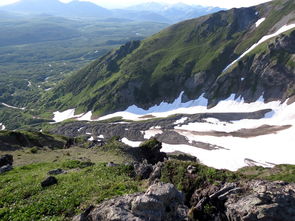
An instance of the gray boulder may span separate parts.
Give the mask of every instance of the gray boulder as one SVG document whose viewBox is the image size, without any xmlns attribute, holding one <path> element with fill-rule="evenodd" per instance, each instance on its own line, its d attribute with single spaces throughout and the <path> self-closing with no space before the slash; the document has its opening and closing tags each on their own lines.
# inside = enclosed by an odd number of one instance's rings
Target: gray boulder
<svg viewBox="0 0 295 221">
<path fill-rule="evenodd" d="M 153 171 L 153 166 L 146 161 L 145 159 L 142 163 L 134 163 L 134 170 L 137 178 L 141 180 L 144 179 L 148 179 L 151 174 Z"/>
<path fill-rule="evenodd" d="M 193 206 L 189 213 L 190 219 L 193 221 L 213 221 L 217 220 L 228 221 L 255 221 L 259 220 L 264 221 L 295 221 L 295 183 L 290 184 L 283 182 L 259 181 L 253 180 L 251 181 L 246 181 L 239 183 L 227 183 L 218 186 L 212 185 L 196 190 L 192 197 L 191 202 Z"/>
<path fill-rule="evenodd" d="M 90 211 L 81 215 L 74 217 L 73 221 L 85 221 L 89 220 L 96 221 L 150 221 L 178 221 L 187 220 L 187 208 L 184 204 L 184 199 L 182 193 L 177 190 L 172 184 L 157 183 L 149 187 L 147 191 L 144 193 L 128 195 L 105 201 Z"/>
</svg>

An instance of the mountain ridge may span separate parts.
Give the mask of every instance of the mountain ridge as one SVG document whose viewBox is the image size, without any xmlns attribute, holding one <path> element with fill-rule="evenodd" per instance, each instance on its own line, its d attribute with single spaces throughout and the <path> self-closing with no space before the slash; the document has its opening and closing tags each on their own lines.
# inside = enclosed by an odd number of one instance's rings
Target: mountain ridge
<svg viewBox="0 0 295 221">
<path fill-rule="evenodd" d="M 280 48 L 275 56 L 270 50 L 266 53 L 267 45 L 263 44 L 256 48 L 256 53 L 249 54 L 236 64 L 232 70 L 223 73 L 224 68 L 240 55 L 244 51 L 264 36 L 280 28 L 282 23 L 288 24 L 295 21 L 293 14 L 295 5 L 293 1 L 276 1 L 248 8 L 232 9 L 175 24 L 152 36 L 140 42 L 131 42 L 99 59 L 80 71 L 71 78 L 64 82 L 49 95 L 49 99 L 45 98 L 48 107 L 52 105 L 59 109 L 77 108 L 78 113 L 92 111 L 98 116 L 116 111 L 125 109 L 134 104 L 145 109 L 162 102 L 173 102 L 179 95 L 181 91 L 185 92 L 183 100 L 192 100 L 204 93 L 209 102 L 209 107 L 216 105 L 220 100 L 225 99 L 234 93 L 241 95 L 248 102 L 254 101 L 263 95 L 266 102 L 279 98 L 283 101 L 294 94 L 292 87 L 294 81 L 293 52 Z M 285 76 L 289 76 L 286 83 L 287 87 L 281 87 L 282 93 L 277 96 L 271 92 L 272 89 L 263 78 L 263 70 L 267 65 L 278 76 L 282 75 L 271 68 L 273 60 L 285 62 L 281 68 Z M 263 52 L 267 54 L 265 63 L 261 64 L 262 70 L 253 77 L 257 84 L 252 84 L 253 80 L 247 79 L 243 83 L 231 80 L 233 75 L 239 70 L 244 76 L 235 75 L 235 79 L 245 78 L 247 70 L 258 71 L 250 68 L 251 61 L 260 62 L 259 56 L 263 56 Z M 258 28 L 254 24 L 263 17 L 267 18 Z M 289 41 L 293 42 L 294 31 L 291 30 Z M 227 81 L 232 83 L 224 87 L 221 86 Z M 270 46 L 274 43 L 272 38 L 268 42 Z M 281 39 L 285 38 L 282 34 Z"/>
</svg>

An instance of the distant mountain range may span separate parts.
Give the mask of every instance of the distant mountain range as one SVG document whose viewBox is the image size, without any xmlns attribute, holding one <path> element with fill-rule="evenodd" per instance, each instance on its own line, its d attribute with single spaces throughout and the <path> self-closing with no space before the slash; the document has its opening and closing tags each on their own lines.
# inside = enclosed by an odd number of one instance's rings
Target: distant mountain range
<svg viewBox="0 0 295 221">
<path fill-rule="evenodd" d="M 110 10 L 89 2 L 73 1 L 69 3 L 63 3 L 57 0 L 22 0 L 18 2 L 7 6 L 0 7 L 0 10 L 3 10 L 12 12 L 36 14 L 47 14 L 68 17 L 92 17 L 101 19 L 114 18 L 119 18 L 140 21 L 151 21 L 167 23 L 175 23 L 179 21 L 201 16 L 221 10 L 221 8 L 197 6 L 192 6 L 184 4 L 164 4 L 152 2 L 137 5 L 123 9 Z"/>
</svg>

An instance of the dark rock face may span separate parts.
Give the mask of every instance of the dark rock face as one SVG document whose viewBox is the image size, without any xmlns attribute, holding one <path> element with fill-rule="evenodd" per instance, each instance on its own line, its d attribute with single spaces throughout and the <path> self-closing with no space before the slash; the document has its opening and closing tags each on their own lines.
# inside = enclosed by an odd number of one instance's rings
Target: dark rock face
<svg viewBox="0 0 295 221">
<path fill-rule="evenodd" d="M 74 218 L 73 221 L 84 221 L 88 220 L 97 221 L 129 221 L 133 220 L 140 221 L 178 221 L 187 220 L 187 207 L 184 205 L 183 196 L 172 184 L 157 183 L 149 187 L 145 193 L 129 195 L 124 196 L 109 200 L 102 203 L 96 207 L 91 210 L 87 215 L 83 214 Z"/>
<path fill-rule="evenodd" d="M 13 156 L 9 154 L 7 154 L 0 157 L 0 167 L 7 165 L 12 165 L 13 163 Z"/>
<path fill-rule="evenodd" d="M 48 187 L 54 185 L 58 183 L 58 181 L 55 177 L 51 176 L 45 179 L 45 180 L 41 182 L 41 185 L 43 188 Z"/>
</svg>

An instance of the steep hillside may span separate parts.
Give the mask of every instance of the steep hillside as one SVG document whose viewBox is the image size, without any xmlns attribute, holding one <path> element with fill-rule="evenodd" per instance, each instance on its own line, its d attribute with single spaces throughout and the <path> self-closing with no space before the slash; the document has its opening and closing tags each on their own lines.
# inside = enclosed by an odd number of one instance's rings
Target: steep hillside
<svg viewBox="0 0 295 221">
<path fill-rule="evenodd" d="M 233 94 L 239 94 L 247 101 L 256 101 L 262 94 L 265 101 L 276 99 L 284 100 L 294 94 L 294 39 L 295 33 L 290 24 L 295 24 L 295 3 L 291 0 L 279 0 L 254 7 L 235 9 L 220 12 L 210 15 L 176 24 L 141 42 L 130 42 L 96 61 L 80 71 L 51 91 L 45 101 L 47 108 L 53 106 L 58 109 L 78 108 L 78 112 L 94 111 L 97 116 L 103 114 L 125 109 L 134 104 L 143 108 L 148 108 L 163 101 L 172 102 L 184 90 L 183 101 L 194 99 L 203 94 L 209 101 L 209 106 L 215 105 L 218 101 L 226 98 Z M 285 24 L 290 31 L 278 36 L 278 39 L 272 38 L 257 47 L 229 68 L 225 69 L 228 65 L 263 37 L 281 30 Z M 266 19 L 261 23 L 262 17 Z"/>
</svg>

